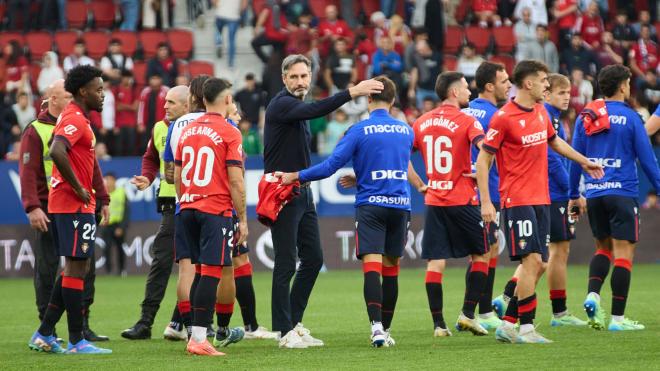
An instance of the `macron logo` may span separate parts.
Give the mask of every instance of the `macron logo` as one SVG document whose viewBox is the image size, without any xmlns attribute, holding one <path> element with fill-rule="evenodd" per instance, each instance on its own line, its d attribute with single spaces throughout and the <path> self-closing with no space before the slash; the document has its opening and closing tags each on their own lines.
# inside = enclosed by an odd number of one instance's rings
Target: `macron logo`
<svg viewBox="0 0 660 371">
<path fill-rule="evenodd" d="M 410 133 L 409 128 L 401 125 L 392 125 L 385 124 L 381 125 L 369 125 L 364 127 L 364 134 L 366 135 L 380 133 L 391 133 L 408 134 Z"/>
<path fill-rule="evenodd" d="M 74 125 L 70 124 L 64 128 L 64 130 L 65 134 L 70 136 L 78 130 Z"/>
</svg>

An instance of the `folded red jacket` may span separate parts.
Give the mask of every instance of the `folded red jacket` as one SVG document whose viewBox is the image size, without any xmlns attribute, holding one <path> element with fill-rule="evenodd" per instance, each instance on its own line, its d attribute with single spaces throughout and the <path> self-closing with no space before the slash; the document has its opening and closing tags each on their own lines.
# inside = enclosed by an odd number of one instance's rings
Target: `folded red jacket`
<svg viewBox="0 0 660 371">
<path fill-rule="evenodd" d="M 266 226 L 271 226 L 277 219 L 279 213 L 287 203 L 300 194 L 300 184 L 298 181 L 289 185 L 281 185 L 281 178 L 274 176 L 274 173 L 265 173 L 262 177 L 259 183 L 258 190 L 259 199 L 256 207 L 257 217 L 260 222 Z"/>
<path fill-rule="evenodd" d="M 610 130 L 610 125 L 609 118 L 604 99 L 597 99 L 587 104 L 581 114 L 583 121 L 583 125 L 585 129 L 586 135 L 590 136 L 606 130 Z"/>
</svg>

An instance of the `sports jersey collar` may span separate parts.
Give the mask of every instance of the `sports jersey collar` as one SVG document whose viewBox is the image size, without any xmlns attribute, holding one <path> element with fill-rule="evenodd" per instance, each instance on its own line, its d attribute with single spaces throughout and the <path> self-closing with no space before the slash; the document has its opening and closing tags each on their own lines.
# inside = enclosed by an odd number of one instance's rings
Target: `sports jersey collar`
<svg viewBox="0 0 660 371">
<path fill-rule="evenodd" d="M 460 110 L 460 108 L 454 105 L 448 104 L 440 104 L 437 108 L 437 109 L 454 110 Z"/>
<path fill-rule="evenodd" d="M 629 104 L 625 102 L 616 100 L 605 100 L 605 103 L 608 104 L 615 104 L 622 105 L 628 108 L 631 108 Z"/>
<path fill-rule="evenodd" d="M 389 112 L 385 109 L 376 109 L 370 112 L 370 117 L 375 116 L 389 116 Z"/>
<path fill-rule="evenodd" d="M 219 116 L 224 119 L 224 116 L 222 114 L 214 112 L 206 112 L 206 115 Z"/>
<path fill-rule="evenodd" d="M 509 101 L 511 102 L 517 107 L 521 110 L 527 112 L 533 112 L 534 108 L 528 108 L 523 106 L 519 104 L 515 101 L 515 97 L 514 97 Z"/>
<path fill-rule="evenodd" d="M 555 107 L 548 103 L 544 103 L 544 105 L 549 114 L 550 114 L 551 118 L 558 118 L 560 115 L 561 114 L 561 110 Z"/>
<path fill-rule="evenodd" d="M 75 107 L 76 110 L 79 111 L 89 122 L 89 117 L 85 111 L 73 100 L 71 100 L 69 104 Z"/>
<path fill-rule="evenodd" d="M 482 98 L 477 98 L 472 101 L 473 103 L 482 104 L 487 104 L 495 108 L 497 108 L 498 107 L 489 100 Z"/>
</svg>

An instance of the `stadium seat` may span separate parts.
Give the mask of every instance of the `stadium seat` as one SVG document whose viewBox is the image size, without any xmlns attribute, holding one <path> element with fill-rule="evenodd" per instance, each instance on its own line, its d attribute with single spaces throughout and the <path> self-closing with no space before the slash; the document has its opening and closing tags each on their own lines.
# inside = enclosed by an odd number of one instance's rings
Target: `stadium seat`
<svg viewBox="0 0 660 371">
<path fill-rule="evenodd" d="M 25 40 L 23 35 L 21 33 L 15 32 L 6 32 L 2 31 L 4 32 L 0 32 L 0 47 L 4 48 L 4 47 L 9 41 L 14 40 L 16 40 L 22 47 L 25 43 Z"/>
<path fill-rule="evenodd" d="M 443 49 L 445 53 L 452 54 L 457 54 L 460 48 L 463 43 L 463 31 L 462 27 L 458 26 L 449 26 L 446 28 L 445 41 Z"/>
<path fill-rule="evenodd" d="M 145 62 L 141 61 L 136 61 L 134 62 L 133 71 L 133 75 L 136 86 L 138 86 L 143 87 L 146 83 L 146 71 L 147 67 Z"/>
<path fill-rule="evenodd" d="M 508 26 L 504 26 L 500 27 L 493 28 L 493 35 L 496 47 L 498 53 L 512 53 L 515 47 L 516 43 L 516 38 L 512 27 Z"/>
<path fill-rule="evenodd" d="M 214 66 L 211 62 L 191 60 L 188 65 L 189 74 L 191 79 L 201 74 L 206 74 L 214 77 Z"/>
<path fill-rule="evenodd" d="M 99 31 L 92 31 L 83 33 L 83 38 L 85 42 L 88 57 L 98 61 L 101 57 L 107 53 L 108 45 L 110 40 L 110 36 L 107 32 Z"/>
<path fill-rule="evenodd" d="M 255 16 L 255 19 L 263 9 L 267 7 L 267 0 L 253 0 L 252 4 L 252 8 Z"/>
<path fill-rule="evenodd" d="M 194 45 L 193 36 L 192 32 L 184 29 L 171 29 L 167 31 L 167 39 L 170 46 L 171 46 L 172 52 L 176 58 L 188 60 L 192 57 L 193 45 Z"/>
<path fill-rule="evenodd" d="M 103 0 L 104 1 L 97 0 L 95 1 L 91 1 L 90 6 L 90 10 L 92 13 L 95 28 L 112 28 L 115 22 L 116 9 L 113 1 Z"/>
<path fill-rule="evenodd" d="M 167 42 L 167 37 L 164 32 L 159 31 L 150 30 L 146 31 L 142 31 L 137 35 L 142 47 L 144 59 L 149 59 L 155 56 L 158 48 L 158 44 L 162 42 Z"/>
<path fill-rule="evenodd" d="M 75 42 L 79 37 L 78 33 L 74 31 L 59 31 L 55 33 L 54 41 L 60 58 L 61 59 L 65 58 L 68 55 L 72 53 Z"/>
<path fill-rule="evenodd" d="M 88 20 L 88 8 L 87 4 L 83 1 L 77 0 L 70 0 L 66 2 L 66 10 L 65 10 L 67 21 L 69 28 L 84 29 L 87 24 Z"/>
<path fill-rule="evenodd" d="M 339 0 L 315 0 L 309 2 L 309 6 L 312 14 L 319 18 L 325 18 L 325 10 L 326 6 L 331 5 L 335 5 L 339 9 Z"/>
<path fill-rule="evenodd" d="M 41 69 L 41 65 L 38 63 L 31 63 L 29 66 L 30 79 L 32 91 L 36 94 L 39 94 L 37 83 Z M 39 112 L 39 110 L 36 111 Z"/>
<path fill-rule="evenodd" d="M 53 38 L 50 33 L 44 32 L 31 32 L 25 35 L 26 44 L 29 48 L 32 61 L 36 61 L 40 60 L 44 53 L 48 51 L 52 50 L 53 42 Z"/>
<path fill-rule="evenodd" d="M 453 55 L 444 55 L 443 71 L 456 71 L 457 64 L 458 62 L 457 58 Z"/>
<path fill-rule="evenodd" d="M 514 67 L 516 63 L 515 58 L 510 55 L 504 54 L 500 54 L 493 56 L 489 59 L 491 62 L 500 63 L 504 65 L 507 72 L 510 76 L 512 75 Z"/>
<path fill-rule="evenodd" d="M 360 1 L 364 14 L 368 17 L 370 17 L 370 15 L 377 11 L 380 11 L 380 1 L 378 0 L 362 0 Z"/>
<path fill-rule="evenodd" d="M 129 56 L 133 56 L 137 50 L 137 46 L 138 42 L 137 38 L 136 33 L 129 31 L 116 31 L 111 34 L 111 38 L 115 38 L 120 40 L 122 44 L 122 49 L 125 54 Z"/>
<path fill-rule="evenodd" d="M 490 46 L 492 30 L 488 29 L 482 28 L 478 26 L 470 26 L 466 28 L 465 34 L 467 41 L 473 43 L 476 48 L 476 53 L 481 54 L 485 54 Z"/>
</svg>

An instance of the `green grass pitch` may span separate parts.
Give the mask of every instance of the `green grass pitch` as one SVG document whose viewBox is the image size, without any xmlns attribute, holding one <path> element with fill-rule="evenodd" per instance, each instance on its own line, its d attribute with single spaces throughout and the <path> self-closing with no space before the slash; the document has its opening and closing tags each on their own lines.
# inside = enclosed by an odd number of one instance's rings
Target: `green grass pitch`
<svg viewBox="0 0 660 371">
<path fill-rule="evenodd" d="M 96 301 L 92 308 L 92 326 L 97 332 L 111 336 L 111 342 L 102 344 L 114 350 L 114 354 L 106 356 L 75 356 L 51 355 L 30 351 L 27 346 L 29 338 L 38 325 L 31 279 L 8 279 L 0 282 L 2 297 L 0 301 L 0 370 L 52 370 L 67 369 L 104 370 L 175 369 L 214 370 L 295 369 L 318 370 L 332 369 L 389 370 L 414 369 L 506 369 L 523 368 L 546 369 L 660 369 L 660 329 L 658 281 L 660 270 L 657 265 L 634 266 L 630 298 L 626 314 L 648 326 L 644 331 L 622 333 L 598 332 L 588 328 L 553 328 L 549 327 L 550 307 L 546 282 L 542 279 L 538 288 L 539 305 L 536 322 L 540 332 L 556 342 L 543 345 L 512 345 L 495 342 L 494 335 L 479 337 L 454 331 L 454 338 L 432 338 L 433 331 L 424 286 L 424 270 L 401 270 L 399 299 L 391 333 L 397 342 L 397 347 L 376 349 L 369 347 L 370 330 L 362 297 L 362 274 L 358 271 L 339 271 L 321 274 L 309 303 L 304 322 L 314 335 L 325 341 L 326 347 L 301 350 L 278 349 L 276 342 L 263 340 L 242 342 L 225 349 L 227 356 L 215 358 L 186 356 L 183 342 L 170 342 L 162 339 L 162 330 L 169 320 L 175 297 L 175 276 L 172 280 L 153 329 L 153 339 L 148 341 L 127 341 L 118 334 L 137 320 L 143 294 L 145 277 L 139 276 L 127 278 L 101 277 L 97 278 Z M 444 282 L 444 314 L 448 324 L 453 324 L 460 310 L 464 288 L 464 269 L 451 269 L 446 272 Z M 573 313 L 585 318 L 581 305 L 586 289 L 587 267 L 572 265 L 569 270 L 568 306 Z M 270 273 L 257 273 L 254 278 L 257 295 L 258 316 L 260 323 L 270 328 Z M 498 270 L 495 291 L 499 293 L 512 271 L 509 267 Z M 609 276 L 603 290 L 603 305 L 607 312 L 610 307 Z M 60 336 L 66 337 L 66 314 L 58 326 Z M 238 311 L 232 319 L 232 326 L 243 325 Z"/>
</svg>

